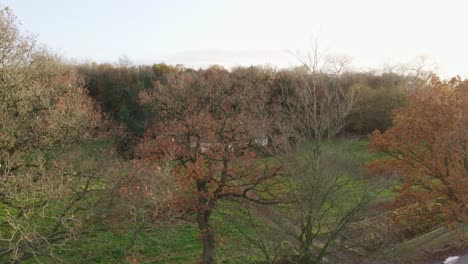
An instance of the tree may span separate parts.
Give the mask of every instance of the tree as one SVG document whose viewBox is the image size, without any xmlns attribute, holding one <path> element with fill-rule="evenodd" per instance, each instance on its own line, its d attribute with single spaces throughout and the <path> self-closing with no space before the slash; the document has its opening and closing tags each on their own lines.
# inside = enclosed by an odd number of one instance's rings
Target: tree
<svg viewBox="0 0 468 264">
<path fill-rule="evenodd" d="M 169 77 L 168 76 L 177 72 L 179 70 L 175 67 L 171 66 L 164 63 L 160 63 L 158 64 L 153 64 L 151 67 L 152 70 L 155 76 L 156 81 L 157 81 L 164 85 L 167 84 L 168 79 Z"/>
<path fill-rule="evenodd" d="M 284 165 L 287 176 L 283 183 L 291 195 L 290 202 L 272 211 L 268 218 L 275 233 L 289 243 L 292 249 L 288 253 L 289 263 L 321 263 L 331 250 L 339 251 L 348 247 L 340 238 L 350 224 L 368 204 L 374 195 L 361 179 L 360 165 L 355 163 L 352 159 L 343 155 L 343 150 L 330 150 L 331 141 L 346 126 L 346 119 L 354 104 L 354 91 L 341 83 L 342 74 L 347 63 L 347 59 L 328 58 L 325 69 L 321 65 L 321 54 L 316 47 L 308 56 L 298 56 L 303 65 L 296 73 L 298 77 L 287 76 L 279 83 L 280 93 L 281 134 L 296 139 L 298 147 L 286 152 Z M 269 244 L 259 240 L 262 247 Z"/>
<path fill-rule="evenodd" d="M 298 60 L 302 63 L 302 67 L 298 69 L 297 76 L 299 77 L 292 86 L 290 85 L 283 86 L 279 83 L 280 95 L 280 100 L 283 122 L 289 124 L 292 130 L 287 133 L 297 137 L 309 140 L 315 139 L 319 140 L 326 139 L 330 139 L 343 129 L 346 123 L 346 118 L 350 112 L 355 102 L 354 91 L 346 87 L 341 84 L 341 75 L 348 65 L 350 60 L 346 57 L 338 57 L 328 56 L 322 66 L 323 54 L 316 46 L 312 51 L 305 56 L 297 55 Z"/>
<path fill-rule="evenodd" d="M 68 241 L 80 232 L 87 214 L 82 209 L 90 206 L 85 198 L 91 191 L 92 182 L 96 180 L 92 163 L 87 159 L 75 160 L 73 149 L 62 147 L 65 143 L 70 144 L 87 141 L 96 136 L 103 118 L 100 113 L 95 110 L 92 102 L 80 84 L 80 78 L 73 69 L 62 64 L 56 56 L 37 46 L 33 37 L 23 35 L 18 31 L 16 19 L 9 8 L 0 9 L 0 206 L 2 213 L 0 217 L 0 261 L 16 263 L 34 257 L 46 256 L 54 257 L 53 249 L 57 244 Z"/>
<path fill-rule="evenodd" d="M 158 115 L 155 122 L 149 130 L 139 148 L 139 154 L 142 160 L 168 158 L 174 163 L 173 171 L 179 185 L 185 187 L 185 192 L 180 192 L 185 209 L 196 214 L 196 222 L 200 231 L 203 243 L 202 263 L 214 263 L 215 255 L 215 236 L 210 223 L 212 214 L 221 200 L 246 200 L 258 203 L 270 203 L 277 195 L 273 187 L 279 168 L 278 162 L 268 162 L 256 157 L 256 139 L 260 130 L 266 137 L 270 124 L 264 117 L 262 110 L 267 98 L 262 95 L 261 89 L 254 89 L 249 85 L 233 85 L 230 73 L 218 67 L 202 71 L 179 74 L 176 79 L 169 79 L 167 85 L 157 87 L 153 94 L 148 93 L 142 94 L 142 99 L 145 103 L 150 104 Z"/>
<path fill-rule="evenodd" d="M 288 170 L 291 176 L 289 185 L 292 190 L 294 201 L 291 208 L 292 212 L 285 218 L 296 227 L 297 231 L 291 230 L 288 234 L 293 240 L 298 253 L 295 261 L 302 263 L 321 263 L 332 247 L 336 250 L 344 246 L 337 240 L 353 219 L 366 207 L 372 196 L 364 185 L 358 188 L 360 180 L 359 165 L 354 163 L 348 158 L 332 152 L 327 148 L 328 142 L 336 136 L 345 127 L 347 118 L 355 102 L 354 90 L 341 84 L 342 74 L 350 61 L 345 57 L 328 57 L 325 61 L 324 66 L 321 66 L 323 55 L 316 45 L 312 52 L 305 56 L 298 56 L 306 71 L 304 75 L 305 79 L 296 89 L 298 96 L 285 98 L 286 106 L 285 114 L 292 125 L 301 128 L 295 134 L 298 139 L 306 142 L 306 148 L 292 153 L 287 164 L 293 165 Z"/>
<path fill-rule="evenodd" d="M 372 132 L 377 129 L 381 131 L 384 131 L 392 126 L 392 117 L 393 111 L 405 105 L 407 98 L 407 90 L 402 86 L 396 86 L 394 85 L 378 87 L 371 87 L 366 84 L 358 84 L 354 87 L 356 90 L 356 102 L 352 112 L 349 114 L 347 129 L 364 135 Z"/>
<path fill-rule="evenodd" d="M 371 136 L 371 150 L 386 153 L 391 158 L 384 160 L 379 160 L 369 164 L 372 174 L 397 175 L 402 181 L 402 186 L 397 189 L 399 195 L 395 201 L 394 206 L 400 209 L 406 219 L 411 219 L 416 223 L 433 220 L 439 223 L 451 223 L 455 222 L 464 223 L 468 222 L 468 196 L 466 191 L 468 187 L 468 162 L 467 153 L 468 131 L 468 120 L 466 112 L 468 104 L 468 81 L 455 78 L 448 82 L 433 78 L 431 84 L 427 87 L 416 90 L 410 95 L 408 106 L 395 113 L 393 120 L 394 126 L 385 132 L 375 131 Z"/>
<path fill-rule="evenodd" d="M 102 111 L 110 114 L 118 124 L 125 125 L 127 131 L 133 135 L 141 137 L 145 130 L 144 123 L 146 119 L 145 112 L 138 101 L 138 93 L 143 90 L 151 88 L 156 79 L 152 70 L 149 66 L 133 66 L 123 63 L 119 65 L 103 64 L 93 64 L 87 65 L 82 65 L 77 67 L 80 74 L 84 76 L 85 82 L 84 84 L 93 98 L 100 104 Z"/>
<path fill-rule="evenodd" d="M 102 222 L 89 227 L 88 231 L 91 236 L 85 237 L 82 241 L 78 240 L 75 244 L 86 243 L 86 238 L 95 242 L 94 234 L 103 232 L 103 230 L 131 238 L 127 244 L 121 242 L 119 247 L 112 243 L 94 243 L 96 248 L 92 251 L 98 255 L 91 254 L 87 248 L 78 247 L 76 255 L 84 256 L 82 262 L 89 262 L 96 261 L 96 256 L 101 256 L 107 252 L 124 251 L 125 257 L 133 262 L 138 262 L 140 255 L 141 246 L 147 243 L 146 238 L 152 231 L 164 228 L 173 228 L 186 213 L 182 211 L 184 202 L 178 194 L 185 190 L 178 185 L 177 179 L 172 175 L 170 165 L 152 160 L 143 161 L 139 160 L 123 160 L 115 154 L 105 160 L 107 165 L 101 174 L 102 182 L 105 187 L 98 196 L 99 200 L 95 204 L 96 209 L 95 218 Z"/>
<path fill-rule="evenodd" d="M 293 203 L 285 208 L 284 223 L 293 223 L 292 227 L 282 224 L 286 236 L 292 243 L 298 255 L 292 258 L 298 263 L 322 263 L 324 259 L 329 257 L 330 252 L 342 252 L 350 249 L 360 253 L 358 249 L 359 245 L 354 243 L 352 238 L 346 239 L 346 233 L 352 232 L 351 224 L 363 213 L 376 194 L 376 189 L 370 187 L 362 178 L 362 166 L 351 157 L 346 147 L 347 142 L 340 142 L 342 146 L 333 148 L 331 143 L 323 142 L 319 143 L 315 142 L 295 153 L 289 160 L 290 186 L 293 196 Z M 334 255 L 335 261 L 339 258 L 339 254 Z"/>
</svg>

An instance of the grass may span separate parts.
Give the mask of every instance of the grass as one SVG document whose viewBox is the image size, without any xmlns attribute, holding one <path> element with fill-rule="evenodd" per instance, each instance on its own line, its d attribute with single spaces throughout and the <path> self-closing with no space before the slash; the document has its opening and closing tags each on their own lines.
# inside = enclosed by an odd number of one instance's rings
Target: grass
<svg viewBox="0 0 468 264">
<path fill-rule="evenodd" d="M 60 245 L 54 246 L 54 254 L 65 263 L 131 263 L 133 257 L 137 258 L 139 263 L 194 263 L 201 255 L 202 247 L 197 226 L 191 222 L 182 222 L 174 226 L 150 229 L 139 233 L 136 239 L 133 233 L 113 231 L 104 225 L 93 226 L 93 230 L 89 230 L 88 234 L 80 235 L 76 240 Z M 217 238 L 217 263 L 253 263 L 262 258 L 242 249 L 248 248 L 242 235 L 238 232 L 236 227 L 225 220 L 225 213 L 231 208 L 221 203 L 217 211 L 212 218 L 212 224 Z M 97 164 L 108 164 L 113 157 L 106 155 L 105 149 L 113 145 L 113 141 L 97 141 L 90 144 L 80 145 L 78 149 L 73 146 L 58 147 L 46 153 L 50 159 L 60 159 L 65 152 L 68 158 L 74 157 L 80 162 L 85 161 L 84 167 L 91 167 Z M 30 259 L 25 263 L 50 263 L 50 258 L 38 256 Z M 33 222 L 39 226 L 50 227 L 49 218 L 35 218 Z M 0 203 L 0 221 L 5 220 L 8 212 Z M 53 208 L 59 207 L 60 201 L 56 206 L 51 202 L 48 208 L 52 216 L 60 211 L 53 212 Z M 8 233 L 7 230 L 0 230 L 4 235 Z M 14 209 L 7 209 L 12 215 Z M 134 246 L 130 247 L 133 242 Z"/>
<path fill-rule="evenodd" d="M 104 228 L 95 231 L 91 234 L 80 238 L 69 246 L 60 250 L 58 255 L 67 263 L 131 263 L 132 256 L 138 259 L 138 263 L 193 263 L 199 258 L 202 251 L 202 246 L 199 237 L 199 232 L 195 224 L 188 223 L 182 223 L 168 228 L 153 229 L 140 234 L 133 248 L 129 249 L 133 239 L 133 234 L 111 231 Z M 218 263 L 229 263 L 233 264 L 240 263 L 253 263 L 262 259 L 260 255 L 251 254 L 256 252 L 249 250 L 241 250 L 249 247 L 244 239 L 235 226 L 226 221 L 225 216 L 226 210 L 231 210 L 229 206 L 221 204 L 217 213 L 213 214 L 212 224 L 217 240 L 217 259 Z"/>
<path fill-rule="evenodd" d="M 146 232 L 142 232 L 137 239 L 134 247 L 129 248 L 134 238 L 133 234 L 104 230 L 93 232 L 93 235 L 82 237 L 73 244 L 79 248 L 71 248 L 67 251 L 62 251 L 67 263 L 128 263 L 133 256 L 140 260 L 140 263 L 189 263 L 185 260 L 196 259 L 201 249 L 201 245 L 198 242 L 198 230 L 192 225 L 187 224 L 168 229 L 157 229 Z"/>
<path fill-rule="evenodd" d="M 126 255 L 134 254 L 138 259 L 140 263 L 193 263 L 199 258 L 202 251 L 202 247 L 197 227 L 190 223 L 183 223 L 175 227 L 150 231 L 141 236 L 132 252 Z M 217 258 L 218 263 L 240 264 L 245 263 L 262 263 L 263 257 L 260 252 L 256 251 L 239 231 L 237 226 L 227 220 L 226 216 L 232 214 L 236 209 L 227 203 L 221 203 L 212 218 L 212 225 L 216 236 Z M 102 231 L 95 237 L 90 237 L 78 242 L 84 253 L 88 250 L 88 258 L 84 259 L 71 258 L 75 261 L 69 263 L 83 263 L 91 261 L 97 263 L 123 263 L 130 261 L 125 259 L 125 249 L 131 241 L 132 236 L 128 234 L 113 234 L 107 231 Z M 343 142 L 337 141 L 329 142 L 325 148 L 330 151 L 340 151 L 345 148 L 345 155 L 349 156 L 361 163 L 367 162 L 380 157 L 378 154 L 369 153 L 367 149 L 368 141 L 362 140 L 348 143 L 343 149 Z M 252 236 L 254 231 L 248 228 L 243 231 Z M 270 162 L 275 157 L 269 157 Z M 239 213 L 236 217 L 242 217 Z"/>
<path fill-rule="evenodd" d="M 197 226 L 191 222 L 180 223 L 172 227 L 153 229 L 142 232 L 135 240 L 135 247 L 129 248 L 134 238 L 133 234 L 108 230 L 105 226 L 98 226 L 87 235 L 82 236 L 77 240 L 63 246 L 57 246 L 56 255 L 66 263 L 131 263 L 133 257 L 137 258 L 139 263 L 194 263 L 201 255 L 202 247 Z M 263 258 L 261 253 L 252 246 L 239 231 L 236 225 L 227 220 L 227 216 L 237 210 L 229 204 L 221 202 L 212 219 L 212 225 L 216 236 L 217 262 L 229 264 L 262 263 Z M 345 155 L 350 157 L 360 163 L 364 164 L 372 160 L 385 157 L 381 155 L 368 152 L 368 140 L 360 140 L 344 143 L 338 139 L 327 143 L 325 148 L 329 151 L 344 151 Z M 108 146 L 112 145 L 112 141 L 102 141 L 84 145 L 82 149 L 82 155 L 95 156 Z M 394 195 L 389 189 L 380 195 L 387 198 Z M 248 228 L 244 230 L 247 234 L 252 235 L 254 231 Z M 268 162 L 273 162 L 276 157 L 270 157 Z M 36 260 L 32 259 L 27 263 L 36 263 Z M 309 148 L 306 143 L 302 148 Z M 5 212 L 0 212 L 1 219 Z M 50 155 L 57 155 L 55 152 Z M 237 216 L 243 217 L 238 213 Z M 105 162 L 105 159 L 100 161 Z"/>
</svg>

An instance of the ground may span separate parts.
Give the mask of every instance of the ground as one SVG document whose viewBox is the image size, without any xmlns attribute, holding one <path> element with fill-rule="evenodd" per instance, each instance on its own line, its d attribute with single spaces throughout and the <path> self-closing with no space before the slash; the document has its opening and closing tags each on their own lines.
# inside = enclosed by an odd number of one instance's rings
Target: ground
<svg viewBox="0 0 468 264">
<path fill-rule="evenodd" d="M 128 248 L 135 236 L 130 234 L 108 229 L 105 225 L 96 227 L 96 231 L 82 237 L 68 245 L 57 248 L 56 255 L 66 263 L 132 263 L 136 260 L 140 263 L 192 263 L 200 257 L 202 248 L 197 227 L 189 221 L 179 221 L 179 223 L 170 227 L 163 227 L 147 230 L 137 237 L 135 246 Z M 225 221 L 232 207 L 222 202 L 213 217 L 213 226 L 217 240 L 217 263 L 224 263 L 235 264 L 260 263 L 264 260 L 260 251 L 253 247 L 230 221 Z M 445 228 L 438 228 L 428 233 L 398 244 L 375 254 L 390 261 L 403 257 L 408 261 L 414 262 L 429 261 L 438 258 L 444 257 L 452 252 L 440 252 L 439 256 L 436 252 L 445 246 L 454 249 L 451 244 L 459 232 L 460 228 L 449 229 Z M 347 154 L 364 163 L 379 158 L 385 158 L 381 155 L 367 152 L 368 140 L 356 140 L 348 143 Z M 382 193 L 378 200 L 391 200 L 394 195 L 390 188 Z M 342 143 L 338 140 L 329 144 L 328 148 L 337 148 Z M 102 147 L 103 143 L 91 147 L 87 146 L 88 151 L 92 150 L 97 147 Z M 468 228 L 465 228 L 465 237 L 468 236 Z M 31 260 L 27 263 L 36 263 L 36 260 Z"/>
</svg>

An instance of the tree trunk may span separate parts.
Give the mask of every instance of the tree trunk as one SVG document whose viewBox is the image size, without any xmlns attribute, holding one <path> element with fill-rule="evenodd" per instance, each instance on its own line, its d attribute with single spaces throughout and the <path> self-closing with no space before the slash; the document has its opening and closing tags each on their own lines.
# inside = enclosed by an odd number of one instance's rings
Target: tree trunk
<svg viewBox="0 0 468 264">
<path fill-rule="evenodd" d="M 197 214 L 197 220 L 199 229 L 201 233 L 203 243 L 203 247 L 202 264 L 215 264 L 215 247 L 214 234 L 212 229 L 210 225 L 211 209 L 201 209 Z"/>
</svg>

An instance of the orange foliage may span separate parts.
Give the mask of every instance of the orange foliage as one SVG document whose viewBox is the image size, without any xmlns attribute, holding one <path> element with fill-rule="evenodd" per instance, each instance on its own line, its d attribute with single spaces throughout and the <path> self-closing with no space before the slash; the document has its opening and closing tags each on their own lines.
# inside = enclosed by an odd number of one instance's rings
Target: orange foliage
<svg viewBox="0 0 468 264">
<path fill-rule="evenodd" d="M 262 95 L 262 91 L 253 89 L 249 86 L 235 85 L 229 73 L 221 69 L 212 68 L 195 74 L 186 73 L 173 80 L 168 80 L 168 85 L 156 87 L 154 94 L 142 94 L 142 100 L 148 104 L 154 103 L 153 107 L 159 115 L 159 120 L 147 132 L 142 142 L 139 146 L 139 156 L 144 160 L 157 160 L 163 158 L 168 158 L 177 163 L 173 171 L 181 186 L 190 186 L 188 191 L 205 202 L 200 201 L 196 202 L 197 206 L 204 204 L 209 200 L 210 206 L 214 206 L 217 199 L 246 199 L 257 202 L 262 202 L 255 193 L 266 181 L 275 177 L 279 166 L 269 166 L 256 160 L 255 147 L 255 140 L 261 130 L 264 137 L 268 133 L 269 121 L 265 119 L 265 113 L 261 113 L 256 107 L 268 98 Z M 251 103 L 250 98 L 257 98 L 255 104 Z"/>
<path fill-rule="evenodd" d="M 387 153 L 391 158 L 384 160 L 379 160 L 369 164 L 370 172 L 374 174 L 386 174 L 391 173 L 401 175 L 403 185 L 398 189 L 399 195 L 396 199 L 394 205 L 399 208 L 407 208 L 405 215 L 421 221 L 428 221 L 432 220 L 447 223 L 468 221 L 468 160 L 467 156 L 468 142 L 468 80 L 463 81 L 458 78 L 445 82 L 434 78 L 428 87 L 417 90 L 410 96 L 408 107 L 397 111 L 394 116 L 394 126 L 384 133 L 376 131 L 370 136 L 372 151 Z"/>
<path fill-rule="evenodd" d="M 210 207 L 214 207 L 218 199 L 246 199 L 256 202 L 264 202 L 255 193 L 259 191 L 260 186 L 277 175 L 278 166 L 270 166 L 257 160 L 254 142 L 247 132 L 241 121 L 233 118 L 227 119 L 217 119 L 205 112 L 195 114 L 191 114 L 182 120 L 166 122 L 149 130 L 139 147 L 139 156 L 145 161 L 164 159 L 169 159 L 177 163 L 172 172 L 179 186 L 183 186 L 186 193 L 179 194 L 198 197 L 199 201 L 192 199 L 192 203 L 189 207 L 196 211 L 209 201 Z"/>
<path fill-rule="evenodd" d="M 269 164 L 255 157 L 255 139 L 259 136 L 265 137 L 268 133 L 269 121 L 261 111 L 266 103 L 267 97 L 255 93 L 263 92 L 250 86 L 235 85 L 228 72 L 216 67 L 196 74 L 186 73 L 180 75 L 177 79 L 169 80 L 166 86 L 157 85 L 154 94 L 144 93 L 141 97 L 142 101 L 154 109 L 159 118 L 148 130 L 139 148 L 138 154 L 142 161 L 156 162 L 162 159 L 169 159 L 169 163 L 173 165 L 172 172 L 175 180 L 182 190 L 177 194 L 184 203 L 183 209 L 197 214 L 196 218 L 203 241 L 203 263 L 214 263 L 214 236 L 210 223 L 210 218 L 219 200 L 236 200 L 241 199 L 259 203 L 270 203 L 276 196 L 265 186 L 273 184 L 279 168 L 277 164 Z M 260 98 L 253 103 L 249 100 L 256 97 Z"/>
</svg>

